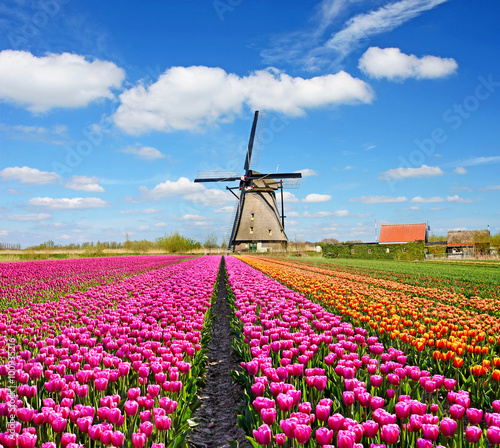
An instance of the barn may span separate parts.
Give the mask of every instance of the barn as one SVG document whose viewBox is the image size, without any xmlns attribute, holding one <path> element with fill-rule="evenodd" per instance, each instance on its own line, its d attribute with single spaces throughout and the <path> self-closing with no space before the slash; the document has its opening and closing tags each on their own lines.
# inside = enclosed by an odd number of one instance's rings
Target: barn
<svg viewBox="0 0 500 448">
<path fill-rule="evenodd" d="M 401 224 L 381 225 L 379 239 L 379 244 L 404 244 L 410 242 L 415 242 L 422 241 L 426 243 L 428 242 L 428 227 L 426 223 L 419 223 L 417 224 Z"/>
</svg>

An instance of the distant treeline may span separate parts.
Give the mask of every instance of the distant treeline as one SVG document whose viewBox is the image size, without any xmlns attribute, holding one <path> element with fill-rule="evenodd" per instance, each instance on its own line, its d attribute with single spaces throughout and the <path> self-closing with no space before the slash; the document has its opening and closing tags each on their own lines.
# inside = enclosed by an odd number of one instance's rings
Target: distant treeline
<svg viewBox="0 0 500 448">
<path fill-rule="evenodd" d="M 191 238 L 186 237 L 176 232 L 169 235 L 165 235 L 152 241 L 144 239 L 142 240 L 130 240 L 127 236 L 126 241 L 122 242 L 110 241 L 112 242 L 92 242 L 57 244 L 53 241 L 49 240 L 38 245 L 27 247 L 25 251 L 51 251 L 55 250 L 60 251 L 74 251 L 83 250 L 84 254 L 96 256 L 108 249 L 122 249 L 132 253 L 145 253 L 156 250 L 169 253 L 181 253 L 204 248 L 207 249 L 224 248 L 228 246 L 224 242 L 218 246 L 217 235 L 213 233 L 208 235 L 203 243 Z M 0 249 L 20 249 L 20 245 L 14 245 L 17 247 L 0 247 Z"/>
</svg>

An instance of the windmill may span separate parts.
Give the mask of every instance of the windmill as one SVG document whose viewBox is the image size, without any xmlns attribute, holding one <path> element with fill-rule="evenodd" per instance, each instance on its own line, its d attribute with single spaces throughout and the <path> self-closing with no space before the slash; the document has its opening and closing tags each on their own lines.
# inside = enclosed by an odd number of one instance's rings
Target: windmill
<svg viewBox="0 0 500 448">
<path fill-rule="evenodd" d="M 193 182 L 230 182 L 239 181 L 239 185 L 234 187 L 226 187 L 238 200 L 228 246 L 234 250 L 241 243 L 249 244 L 250 248 L 256 248 L 258 243 L 287 243 L 288 239 L 285 233 L 284 217 L 283 180 L 288 179 L 298 179 L 302 177 L 301 173 L 270 173 L 264 174 L 251 169 L 255 138 L 259 123 L 260 131 L 262 131 L 263 121 L 259 121 L 259 111 L 255 111 L 248 147 L 244 164 L 244 174 L 240 176 L 232 175 L 225 177 L 199 177 Z M 278 210 L 275 191 L 281 188 L 281 216 Z M 239 196 L 232 191 L 239 190 Z"/>
</svg>

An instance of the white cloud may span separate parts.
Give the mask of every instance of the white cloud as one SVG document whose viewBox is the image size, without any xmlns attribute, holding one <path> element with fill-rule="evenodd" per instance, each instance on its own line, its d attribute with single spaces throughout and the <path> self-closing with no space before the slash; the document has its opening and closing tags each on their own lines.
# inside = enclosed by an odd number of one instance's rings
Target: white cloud
<svg viewBox="0 0 500 448">
<path fill-rule="evenodd" d="M 163 183 L 157 184 L 154 188 L 150 190 L 146 187 L 142 186 L 138 188 L 145 197 L 157 199 L 195 193 L 204 191 L 205 187 L 199 183 L 196 183 L 184 177 L 180 177 L 177 181 L 173 181 L 167 180 Z"/>
<path fill-rule="evenodd" d="M 442 170 L 438 167 L 430 167 L 425 164 L 418 168 L 406 168 L 402 167 L 388 170 L 379 174 L 379 179 L 384 180 L 390 180 L 412 178 L 425 177 L 429 177 L 436 176 L 444 174 Z"/>
<path fill-rule="evenodd" d="M 166 70 L 155 83 L 148 86 L 140 84 L 120 94 L 121 103 L 113 117 L 115 124 L 129 134 L 137 134 L 152 130 L 168 132 L 178 130 L 197 131 L 208 125 L 231 121 L 242 112 L 245 105 L 252 109 L 265 109 L 291 115 L 303 115 L 306 109 L 315 108 L 329 105 L 367 103 L 372 101 L 373 93 L 368 84 L 343 72 L 306 79 L 298 77 L 294 78 L 273 68 L 252 72 L 249 76 L 243 77 L 226 72 L 220 68 L 200 66 L 172 67 Z"/>
<path fill-rule="evenodd" d="M 288 216 L 286 217 L 295 218 L 296 218 L 300 216 L 298 212 L 289 212 L 285 214 Z"/>
<path fill-rule="evenodd" d="M 410 206 L 409 209 L 412 210 L 420 210 L 420 207 L 418 206 Z"/>
<path fill-rule="evenodd" d="M 82 209 L 99 208 L 108 206 L 109 204 L 99 198 L 61 198 L 39 197 L 35 197 L 28 201 L 29 204 L 38 207 L 42 207 L 53 210 L 73 210 Z"/>
<path fill-rule="evenodd" d="M 295 173 L 301 173 L 302 175 L 302 177 L 317 176 L 317 172 L 311 169 L 303 169 L 301 170 L 295 171 Z"/>
<path fill-rule="evenodd" d="M 201 204 L 201 205 L 213 207 L 219 207 L 223 206 L 228 203 L 234 202 L 235 199 L 233 195 L 225 191 L 220 190 L 216 189 L 208 189 L 203 191 L 187 194 L 183 196 L 183 199 L 189 201 Z"/>
<path fill-rule="evenodd" d="M 160 222 L 153 225 L 156 227 L 163 227 L 167 226 L 167 223 L 163 222 Z"/>
<path fill-rule="evenodd" d="M 234 209 L 234 207 L 230 206 L 226 206 L 215 210 L 214 209 L 214 213 L 232 213 Z"/>
<path fill-rule="evenodd" d="M 360 42 L 365 40 L 372 36 L 387 32 L 418 16 L 424 12 L 446 2 L 448 0 L 403 0 L 388 4 L 368 13 L 360 14 L 350 19 L 342 30 L 336 33 L 323 47 L 335 51 L 343 56 L 349 54 Z"/>
<path fill-rule="evenodd" d="M 474 199 L 468 198 L 462 198 L 457 195 L 452 195 L 454 196 L 447 196 L 447 200 L 448 202 L 463 203 L 469 203 L 474 202 Z"/>
<path fill-rule="evenodd" d="M 477 166 L 477 165 L 492 164 L 500 163 L 500 156 L 492 156 L 488 157 L 476 157 L 468 159 L 464 161 L 460 162 L 460 166 L 464 167 Z"/>
<path fill-rule="evenodd" d="M 480 188 L 481 191 L 487 191 L 496 190 L 500 190 L 500 185 L 490 185 L 492 186 L 488 186 Z"/>
<path fill-rule="evenodd" d="M 289 203 L 295 203 L 299 202 L 299 199 L 292 193 L 285 191 L 283 191 L 283 196 L 284 202 Z"/>
<path fill-rule="evenodd" d="M 303 213 L 302 217 L 309 218 L 320 218 L 332 216 L 335 215 L 331 212 L 325 211 L 316 212 L 314 213 L 310 213 L 306 211 L 306 212 Z"/>
<path fill-rule="evenodd" d="M 333 216 L 338 217 L 346 217 L 350 214 L 348 210 L 338 210 L 333 213 Z"/>
<path fill-rule="evenodd" d="M 385 78 L 392 80 L 401 81 L 409 78 L 420 79 L 432 79 L 446 77 L 456 72 L 458 65 L 454 59 L 450 58 L 443 58 L 432 56 L 423 56 L 421 59 L 414 55 L 403 54 L 399 48 L 387 48 L 383 49 L 376 47 L 370 47 L 362 56 L 359 61 L 359 69 L 370 76 L 378 79 Z"/>
<path fill-rule="evenodd" d="M 426 198 L 419 196 L 412 198 L 411 201 L 413 203 L 432 203 L 443 202 L 445 199 L 441 197 L 432 197 Z"/>
<path fill-rule="evenodd" d="M 8 231 L 4 230 L 0 230 L 0 236 L 6 236 L 8 235 Z"/>
<path fill-rule="evenodd" d="M 454 171 L 456 174 L 463 175 L 467 173 L 467 170 L 465 168 L 461 167 L 456 167 Z"/>
<path fill-rule="evenodd" d="M 340 169 L 341 168 L 333 167 L 332 169 L 333 171 L 337 171 L 342 170 L 347 171 L 353 169 L 353 166 L 348 165 L 346 166 L 345 167 Z"/>
<path fill-rule="evenodd" d="M 118 213 L 126 215 L 131 214 L 137 214 L 141 211 L 136 209 L 135 209 L 132 209 L 128 210 L 123 210 Z"/>
<path fill-rule="evenodd" d="M 137 156 L 137 158 L 147 160 L 156 160 L 161 158 L 165 158 L 165 155 L 155 148 L 149 147 L 143 146 L 145 147 L 128 147 L 117 151 L 128 154 L 133 154 Z"/>
<path fill-rule="evenodd" d="M 160 211 L 156 209 L 150 208 L 152 209 L 146 209 L 142 210 L 142 213 L 147 214 L 152 214 L 159 213 Z"/>
<path fill-rule="evenodd" d="M 305 199 L 302 200 L 302 202 L 309 203 L 315 203 L 326 202 L 331 200 L 331 195 L 321 194 L 308 194 Z"/>
<path fill-rule="evenodd" d="M 99 180 L 96 176 L 91 177 L 74 175 L 71 179 L 64 184 L 64 187 L 70 189 L 80 191 L 92 192 L 97 193 L 104 193 L 105 191 L 103 187 L 99 185 Z"/>
<path fill-rule="evenodd" d="M 0 54 L 0 99 L 6 102 L 18 104 L 35 113 L 45 112 L 53 108 L 71 108 L 84 107 L 98 99 L 110 99 L 114 97 L 111 89 L 120 87 L 125 76 L 124 71 L 111 62 L 96 59 L 90 62 L 80 55 L 67 53 L 57 54 L 48 54 L 42 57 L 37 57 L 26 51 L 3 50 Z"/>
<path fill-rule="evenodd" d="M 39 221 L 43 220 L 48 219 L 52 216 L 51 215 L 46 213 L 40 213 L 36 214 L 15 215 L 11 215 L 7 216 L 7 219 L 17 221 Z"/>
<path fill-rule="evenodd" d="M 358 202 L 366 204 L 370 204 L 391 203 L 398 203 L 407 201 L 407 198 L 403 196 L 395 197 L 386 196 L 380 195 L 381 196 L 373 195 L 368 196 L 363 196 L 358 198 L 354 198 L 350 199 L 350 202 Z"/>
<path fill-rule="evenodd" d="M 16 180 L 23 184 L 30 185 L 42 185 L 52 183 L 57 181 L 60 176 L 54 172 L 41 171 L 35 168 L 31 168 L 26 166 L 20 167 L 8 167 L 0 171 L 0 175 L 3 179 L 7 181 L 12 180 Z"/>
<path fill-rule="evenodd" d="M 203 221 L 208 219 L 209 218 L 200 215 L 192 214 L 187 214 L 179 218 L 183 221 Z"/>
</svg>

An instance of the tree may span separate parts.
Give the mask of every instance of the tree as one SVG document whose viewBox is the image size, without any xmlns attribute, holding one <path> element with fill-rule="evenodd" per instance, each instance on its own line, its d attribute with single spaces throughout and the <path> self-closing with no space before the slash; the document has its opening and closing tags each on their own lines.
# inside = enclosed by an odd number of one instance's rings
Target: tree
<svg viewBox="0 0 500 448">
<path fill-rule="evenodd" d="M 490 244 L 491 248 L 495 248 L 498 254 L 499 252 L 500 254 L 500 233 L 498 233 L 491 236 Z"/>
<path fill-rule="evenodd" d="M 214 232 L 211 233 L 207 235 L 205 243 L 203 245 L 204 248 L 207 249 L 213 249 L 218 247 L 218 238 L 216 233 Z"/>
<path fill-rule="evenodd" d="M 447 242 L 447 235 L 430 235 L 428 241 L 431 242 Z"/>
<path fill-rule="evenodd" d="M 181 235 L 177 232 L 170 235 L 158 238 L 156 242 L 165 252 L 170 253 L 185 253 L 190 251 L 196 248 L 197 242 Z"/>
<path fill-rule="evenodd" d="M 339 240 L 338 240 L 334 238 L 326 238 L 322 240 L 321 243 L 326 244 L 338 244 L 340 243 Z"/>
</svg>

